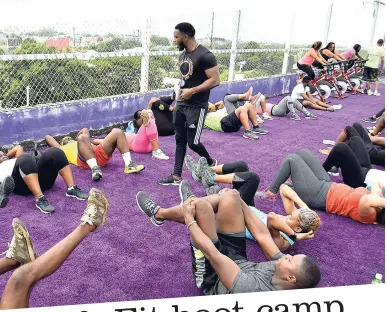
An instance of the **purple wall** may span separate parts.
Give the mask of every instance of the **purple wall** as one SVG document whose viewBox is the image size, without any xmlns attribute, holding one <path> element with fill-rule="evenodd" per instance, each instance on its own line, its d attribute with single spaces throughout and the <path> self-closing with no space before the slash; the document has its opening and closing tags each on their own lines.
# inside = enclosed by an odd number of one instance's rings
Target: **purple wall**
<svg viewBox="0 0 387 312">
<path fill-rule="evenodd" d="M 146 107 L 151 97 L 163 95 L 170 93 L 170 91 L 165 91 L 145 94 L 126 95 L 122 96 L 88 100 L 47 106 L 43 106 L 5 112 L 0 112 L 0 145 L 8 145 L 27 140 L 42 140 L 46 134 L 54 135 L 65 134 L 86 127 L 92 129 L 99 129 L 117 123 L 128 121 L 136 110 Z M 240 93 L 245 92 L 251 85 L 257 91 L 270 96 L 282 94 L 289 92 L 296 82 L 296 75 L 288 75 L 286 76 L 277 76 L 260 79 L 229 83 L 225 83 L 212 90 L 210 100 L 214 102 L 222 99 L 226 93 Z"/>
</svg>

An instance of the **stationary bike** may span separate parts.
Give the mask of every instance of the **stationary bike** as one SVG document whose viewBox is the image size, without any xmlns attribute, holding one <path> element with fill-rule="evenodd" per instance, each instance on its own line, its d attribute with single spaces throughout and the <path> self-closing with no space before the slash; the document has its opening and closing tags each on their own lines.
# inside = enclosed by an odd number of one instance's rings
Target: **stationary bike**
<svg viewBox="0 0 387 312">
<path fill-rule="evenodd" d="M 333 86 L 333 90 L 336 94 L 335 98 L 342 99 L 349 97 L 345 95 L 344 95 L 347 89 L 347 84 L 343 82 L 336 79 L 335 70 L 335 64 L 337 63 L 332 63 L 334 64 L 323 65 L 323 74 L 325 78 L 325 80 L 329 82 Z"/>
<path fill-rule="evenodd" d="M 323 73 L 324 69 L 319 69 L 313 68 L 313 69 L 317 74 L 315 79 L 311 81 L 312 85 L 310 89 L 312 95 L 318 95 L 319 99 L 323 102 L 327 104 L 331 102 L 327 100 L 331 94 L 331 90 L 335 87 L 327 81 L 326 82 L 325 76 Z M 306 73 L 300 70 L 296 71 L 298 75 L 300 80 L 302 80 L 306 75 Z"/>
<path fill-rule="evenodd" d="M 362 92 L 355 90 L 361 87 L 362 82 L 361 77 L 355 74 L 354 74 L 356 70 L 357 65 L 355 65 L 355 69 L 352 72 L 352 76 L 350 77 L 348 71 L 347 73 L 348 66 L 347 66 L 349 61 L 345 60 L 346 61 L 340 61 L 336 63 L 334 74 L 338 82 L 342 88 L 342 92 L 346 92 L 347 90 L 351 90 L 353 95 L 354 95 Z M 358 61 L 360 65 L 362 61 Z M 336 67 L 338 66 L 339 68 Z"/>
</svg>

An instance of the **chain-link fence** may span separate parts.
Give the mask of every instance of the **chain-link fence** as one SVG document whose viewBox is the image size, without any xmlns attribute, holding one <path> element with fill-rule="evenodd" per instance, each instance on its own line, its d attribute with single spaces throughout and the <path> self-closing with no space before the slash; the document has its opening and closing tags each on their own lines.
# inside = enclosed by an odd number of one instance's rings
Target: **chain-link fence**
<svg viewBox="0 0 387 312">
<path fill-rule="evenodd" d="M 179 78 L 177 63 L 179 52 L 173 42 L 172 34 L 175 24 L 181 21 L 191 22 L 197 30 L 196 40 L 213 51 L 218 60 L 221 82 L 249 79 L 288 73 L 294 73 L 294 65 L 313 41 L 335 37 L 336 29 L 330 28 L 331 17 L 327 18 L 330 6 L 326 5 L 313 16 L 316 21 L 312 31 L 305 23 L 305 13 L 302 9 L 286 8 L 279 10 L 274 4 L 266 4 L 265 12 L 242 11 L 236 12 L 209 12 L 201 14 L 164 15 L 136 21 L 122 20 L 82 23 L 76 26 L 62 25 L 48 25 L 42 28 L 24 27 L 0 27 L 0 109 L 4 110 L 39 105 L 171 88 Z M 339 23 L 340 12 L 332 16 L 335 24 Z M 278 21 L 282 23 L 283 29 L 270 26 Z M 269 12 L 276 12 L 276 20 Z"/>
</svg>

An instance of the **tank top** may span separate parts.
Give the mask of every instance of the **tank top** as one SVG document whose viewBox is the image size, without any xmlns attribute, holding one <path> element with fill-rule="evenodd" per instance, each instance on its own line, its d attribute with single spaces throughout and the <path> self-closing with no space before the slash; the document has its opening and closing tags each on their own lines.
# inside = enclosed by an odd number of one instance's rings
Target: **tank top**
<svg viewBox="0 0 387 312">
<path fill-rule="evenodd" d="M 322 49 L 320 51 L 320 55 L 326 60 L 324 61 L 329 61 L 327 60 L 331 57 L 328 56 L 323 53 L 324 52 L 322 51 L 326 49 Z"/>
<path fill-rule="evenodd" d="M 370 191 L 365 188 L 361 187 L 355 188 L 350 187 L 344 184 L 333 182 L 328 192 L 326 200 L 326 209 L 328 213 L 337 214 L 343 216 L 348 217 L 356 221 L 366 224 L 373 224 L 376 220 L 376 210 L 372 215 L 364 217 L 359 215 L 359 208 L 358 210 L 360 199 L 365 195 L 370 194 Z"/>
<path fill-rule="evenodd" d="M 297 62 L 301 65 L 306 65 L 311 66 L 313 64 L 314 60 L 314 58 L 310 55 L 309 51 L 305 53 L 305 55 Z"/>
</svg>

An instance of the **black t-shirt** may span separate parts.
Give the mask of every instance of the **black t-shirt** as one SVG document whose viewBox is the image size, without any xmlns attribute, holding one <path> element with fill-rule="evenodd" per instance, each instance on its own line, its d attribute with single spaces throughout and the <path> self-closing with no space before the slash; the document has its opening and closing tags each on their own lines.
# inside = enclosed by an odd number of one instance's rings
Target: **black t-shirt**
<svg viewBox="0 0 387 312">
<path fill-rule="evenodd" d="M 205 46 L 199 45 L 196 49 L 191 52 L 184 51 L 179 58 L 179 68 L 181 80 L 181 89 L 192 88 L 202 84 L 202 83 L 208 79 L 206 75 L 205 71 L 218 65 L 215 57 Z M 179 104 L 193 104 L 199 106 L 207 107 L 210 94 L 210 90 L 199 93 L 194 94 L 189 100 L 183 102 L 179 102 Z"/>
</svg>

